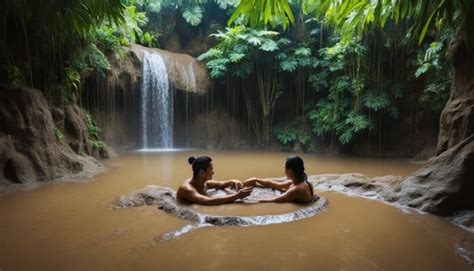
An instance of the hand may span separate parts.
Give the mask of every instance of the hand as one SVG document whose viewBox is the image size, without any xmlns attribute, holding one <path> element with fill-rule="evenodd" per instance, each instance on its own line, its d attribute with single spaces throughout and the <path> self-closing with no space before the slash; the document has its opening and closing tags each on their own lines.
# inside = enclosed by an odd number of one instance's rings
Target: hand
<svg viewBox="0 0 474 271">
<path fill-rule="evenodd" d="M 237 191 L 238 198 L 244 198 L 250 195 L 252 191 L 252 187 L 244 187 Z"/>
<path fill-rule="evenodd" d="M 246 187 L 252 187 L 256 186 L 258 179 L 259 178 L 253 177 L 251 178 L 250 178 L 244 181 L 243 186 Z"/>
<path fill-rule="evenodd" d="M 239 180 L 231 180 L 230 187 L 235 188 L 233 189 L 238 190 L 240 189 L 244 186 L 242 182 Z"/>
</svg>

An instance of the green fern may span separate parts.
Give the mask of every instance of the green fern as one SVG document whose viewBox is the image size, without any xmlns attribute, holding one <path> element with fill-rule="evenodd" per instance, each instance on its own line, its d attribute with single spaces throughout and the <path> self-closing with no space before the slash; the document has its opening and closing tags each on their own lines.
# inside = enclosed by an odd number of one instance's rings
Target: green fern
<svg viewBox="0 0 474 271">
<path fill-rule="evenodd" d="M 351 127 L 351 130 L 355 131 L 353 132 L 358 132 L 365 129 L 369 127 L 370 123 L 367 118 L 366 116 L 358 114 L 354 112 L 351 112 L 347 117 L 344 123 Z"/>
<path fill-rule="evenodd" d="M 267 30 L 254 30 L 250 32 L 254 35 L 258 37 L 270 37 L 279 35 L 279 32 Z"/>
<path fill-rule="evenodd" d="M 300 47 L 295 50 L 295 55 L 301 57 L 307 57 L 311 55 L 311 49 L 306 47 Z"/>
<path fill-rule="evenodd" d="M 220 9 L 225 10 L 229 8 L 227 7 L 231 7 L 235 8 L 239 4 L 240 0 L 215 0 L 215 1 L 218 5 Z"/>
<path fill-rule="evenodd" d="M 290 45 L 292 43 L 291 40 L 290 40 L 286 38 L 282 38 L 278 40 L 277 43 L 279 46 L 283 46 Z"/>
<path fill-rule="evenodd" d="M 339 142 L 343 144 L 346 144 L 350 142 L 354 135 L 353 131 L 351 130 L 346 130 L 341 134 L 339 136 Z"/>
<path fill-rule="evenodd" d="M 416 69 L 415 73 L 415 77 L 417 78 L 424 74 L 432 67 L 431 63 L 427 62 L 429 63 L 424 63 L 419 67 Z"/>
<path fill-rule="evenodd" d="M 159 1 L 149 1 L 146 8 L 147 12 L 148 12 L 156 14 L 159 14 L 161 10 L 161 2 Z"/>
<path fill-rule="evenodd" d="M 443 47 L 443 43 L 441 42 L 436 42 L 436 41 L 431 43 L 429 48 L 427 49 L 424 57 L 424 61 L 426 62 L 432 60 L 434 56 L 438 54 L 442 51 Z"/>
<path fill-rule="evenodd" d="M 242 60 L 245 56 L 245 54 L 239 53 L 230 53 L 229 56 L 229 58 L 232 63 L 236 63 Z"/>
<path fill-rule="evenodd" d="M 206 65 L 210 72 L 211 77 L 215 78 L 222 77 L 225 73 L 227 69 L 226 65 L 229 61 L 228 59 L 222 58 L 219 58 L 215 59 L 208 61 Z"/>
<path fill-rule="evenodd" d="M 242 62 L 244 63 L 239 63 L 239 64 L 237 68 L 233 70 L 232 74 L 235 76 L 242 78 L 245 78 L 252 74 L 253 70 L 253 65 L 249 62 Z"/>
<path fill-rule="evenodd" d="M 57 141 L 61 141 L 64 137 L 64 135 L 60 129 L 56 127 L 55 127 L 54 131 L 55 135 Z"/>
<path fill-rule="evenodd" d="M 275 51 L 279 49 L 277 43 L 275 41 L 271 40 L 266 40 L 259 48 L 264 51 L 270 52 Z"/>
<path fill-rule="evenodd" d="M 200 61 L 206 60 L 210 60 L 216 58 L 220 58 L 224 55 L 223 54 L 222 50 L 215 48 L 211 48 L 206 52 L 200 55 L 197 59 Z"/>
<path fill-rule="evenodd" d="M 385 108 L 390 105 L 390 100 L 386 93 L 382 93 L 378 95 L 377 95 L 373 93 L 369 93 L 363 97 L 363 101 L 365 106 L 370 109 L 376 111 L 378 111 Z"/>
<path fill-rule="evenodd" d="M 260 38 L 255 36 L 252 36 L 247 39 L 247 42 L 252 45 L 257 46 L 261 45 L 263 42 L 264 41 Z"/>
<path fill-rule="evenodd" d="M 297 69 L 298 63 L 295 59 L 291 58 L 287 58 L 280 63 L 280 67 L 282 71 L 292 72 Z"/>
<path fill-rule="evenodd" d="M 193 26 L 196 26 L 200 24 L 202 20 L 203 14 L 203 10 L 198 6 L 194 6 L 185 9 L 182 15 L 186 22 Z"/>
</svg>

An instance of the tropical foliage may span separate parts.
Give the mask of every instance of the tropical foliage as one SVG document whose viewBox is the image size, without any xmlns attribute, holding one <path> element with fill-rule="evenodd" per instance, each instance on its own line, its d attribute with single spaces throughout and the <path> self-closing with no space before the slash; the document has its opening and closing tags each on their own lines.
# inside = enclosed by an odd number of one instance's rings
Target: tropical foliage
<svg viewBox="0 0 474 271">
<path fill-rule="evenodd" d="M 302 149 L 310 151 L 314 150 L 314 146 L 312 143 L 312 135 L 310 129 L 305 124 L 304 118 L 299 118 L 294 121 L 283 124 L 277 125 L 274 130 L 274 133 L 278 140 L 278 141 L 282 143 L 284 147 L 292 147 L 298 144 Z"/>
<path fill-rule="evenodd" d="M 416 78 L 423 78 L 427 82 L 422 94 L 419 99 L 422 104 L 427 108 L 436 111 L 441 111 L 449 97 L 449 91 L 453 75 L 452 70 L 452 66 L 449 61 L 449 55 L 446 49 L 446 47 L 453 32 L 445 29 L 440 36 L 438 41 L 436 40 L 432 41 L 427 47 L 425 51 L 420 51 L 417 58 L 417 62 L 418 67 L 415 74 Z"/>
<path fill-rule="evenodd" d="M 343 144 L 350 142 L 357 135 L 366 131 L 381 131 L 382 120 L 399 118 L 399 101 L 404 97 L 404 91 L 411 91 L 410 97 L 416 97 L 426 109 L 438 112 L 442 109 L 447 99 L 452 76 L 449 53 L 446 46 L 453 35 L 454 26 L 462 36 L 468 46 L 472 44 L 473 28 L 465 25 L 472 25 L 470 14 L 474 11 L 474 5 L 469 1 L 413 1 L 409 0 L 389 1 L 370 1 L 366 0 L 348 1 L 320 0 L 303 0 L 302 5 L 302 13 L 308 18 L 303 24 L 303 30 L 306 26 L 306 47 L 311 50 L 319 49 L 316 60 L 310 60 L 308 82 L 316 92 L 314 105 L 297 106 L 305 109 L 306 115 L 315 135 L 320 136 L 330 135 L 331 143 L 335 137 Z M 284 30 L 289 23 L 295 23 L 294 28 L 298 28 L 293 15 L 295 8 L 279 8 L 287 5 L 291 7 L 292 1 L 268 0 L 242 0 L 230 19 L 229 23 L 243 23 L 259 28 L 269 25 L 277 29 L 281 26 Z M 282 68 L 295 74 L 297 61 L 281 54 Z M 286 130 L 278 129 L 277 138 L 285 145 L 295 136 Z M 332 28 L 325 37 L 323 28 L 311 27 L 310 22 L 316 20 Z M 422 91 L 410 90 L 410 82 L 421 81 L 425 86 Z M 407 63 L 394 60 L 396 54 L 413 59 Z M 319 42 L 315 42 L 312 35 L 315 31 L 320 34 Z M 382 53 L 390 49 L 390 59 L 384 59 Z M 394 72 L 392 67 L 402 65 L 401 72 Z M 413 50 L 418 43 L 422 45 L 420 50 Z M 402 21 L 409 23 L 402 26 L 396 26 Z M 384 67 L 389 60 L 389 72 Z M 292 125 L 286 125 L 292 129 L 299 129 Z M 409 103 L 418 103 L 412 99 Z M 380 29 L 385 29 L 382 36 Z M 299 88 L 293 88 L 295 93 Z"/>
<path fill-rule="evenodd" d="M 396 23 L 408 20 L 414 33 L 418 34 L 418 40 L 420 44 L 429 32 L 445 23 L 462 31 L 467 44 L 474 45 L 474 28 L 468 27 L 473 25 L 474 4 L 469 0 L 459 0 L 447 1 L 443 0 L 429 1 L 401 0 L 390 1 L 386 0 L 355 0 L 351 1 L 329 0 L 301 0 L 304 11 L 308 14 L 314 14 L 320 19 L 328 23 L 337 29 L 339 33 L 352 35 L 355 29 L 360 36 L 372 26 L 385 27 L 387 22 L 392 20 Z M 291 9 L 286 8 L 289 0 L 241 0 L 239 6 L 234 12 L 231 18 L 236 18 L 240 16 L 251 19 L 244 20 L 253 26 L 264 26 L 268 24 L 273 25 L 268 18 L 275 17 L 291 22 L 293 21 L 293 14 Z M 284 6 L 285 8 L 274 8 Z M 230 24 L 234 20 L 229 20 Z"/>
<path fill-rule="evenodd" d="M 211 76 L 215 78 L 220 78 L 226 76 L 226 80 L 250 78 L 255 78 L 256 86 L 247 86 L 242 89 L 244 94 L 247 114 L 252 126 L 254 132 L 258 139 L 267 144 L 270 138 L 275 104 L 281 92 L 277 79 L 278 68 L 282 65 L 278 56 L 290 42 L 288 39 L 279 37 L 279 33 L 274 31 L 250 29 L 242 26 L 238 26 L 233 28 L 226 28 L 225 32 L 220 31 L 212 35 L 218 40 L 218 44 L 207 52 L 201 55 L 198 59 L 205 60 Z"/>
<path fill-rule="evenodd" d="M 373 1 L 365 0 L 344 1 L 332 0 L 124 0 L 20 1 L 6 0 L 1 11 L 4 25 L 0 31 L 0 79 L 13 85 L 27 85 L 42 89 L 53 102 L 78 103 L 84 79 L 92 72 L 103 72 L 111 68 L 110 59 L 122 57 L 122 47 L 136 42 L 151 47 L 158 47 L 166 35 L 206 35 L 212 33 L 206 41 L 212 43 L 211 47 L 199 57 L 219 86 L 241 104 L 248 127 L 263 146 L 277 140 L 283 147 L 298 145 L 309 151 L 317 141 L 330 141 L 330 145 L 351 143 L 364 135 L 378 134 L 379 141 L 384 129 L 403 115 L 416 119 L 417 110 L 439 114 L 449 96 L 449 90 L 453 76 L 448 45 L 456 34 L 468 46 L 473 45 L 473 18 L 474 2 L 467 0 L 442 1 L 382 0 Z M 98 139 L 98 133 L 92 129 L 91 137 Z"/>
</svg>

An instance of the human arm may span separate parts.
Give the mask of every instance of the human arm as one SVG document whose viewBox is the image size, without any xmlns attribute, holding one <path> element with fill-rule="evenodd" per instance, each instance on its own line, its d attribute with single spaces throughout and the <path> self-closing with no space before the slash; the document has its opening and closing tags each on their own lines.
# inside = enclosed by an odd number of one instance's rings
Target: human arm
<svg viewBox="0 0 474 271">
<path fill-rule="evenodd" d="M 242 182 L 238 180 L 233 180 L 222 181 L 210 180 L 206 181 L 206 187 L 209 189 L 224 189 L 228 187 L 229 187 L 233 188 L 237 190 L 242 188 L 243 186 Z"/>
<path fill-rule="evenodd" d="M 230 195 L 211 197 L 199 193 L 195 190 L 191 189 L 182 189 L 178 190 L 177 197 L 180 199 L 184 199 L 191 202 L 204 205 L 217 205 L 229 203 L 233 202 L 238 199 L 247 197 L 251 193 L 252 189 L 251 187 L 245 187 Z"/>
<path fill-rule="evenodd" d="M 290 188 L 282 194 L 276 197 L 269 199 L 264 199 L 257 201 L 263 203 L 273 202 L 277 203 L 292 202 L 296 201 L 296 200 L 298 197 L 298 191 L 294 188 Z"/>
<path fill-rule="evenodd" d="M 270 188 L 284 191 L 289 189 L 292 183 L 292 181 L 291 180 L 283 181 L 276 181 L 269 179 L 251 178 L 244 181 L 244 186 L 258 186 Z"/>
</svg>

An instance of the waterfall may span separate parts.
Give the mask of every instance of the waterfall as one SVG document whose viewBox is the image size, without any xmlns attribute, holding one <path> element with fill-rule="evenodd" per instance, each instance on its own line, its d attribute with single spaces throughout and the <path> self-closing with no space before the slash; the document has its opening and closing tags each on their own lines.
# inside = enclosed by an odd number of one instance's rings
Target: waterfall
<svg viewBox="0 0 474 271">
<path fill-rule="evenodd" d="M 155 148 L 164 149 L 173 147 L 173 96 L 169 84 L 168 76 L 165 64 L 160 54 L 144 52 L 143 68 L 142 95 L 141 103 L 142 109 L 142 125 L 143 149 L 148 149 Z"/>
</svg>

